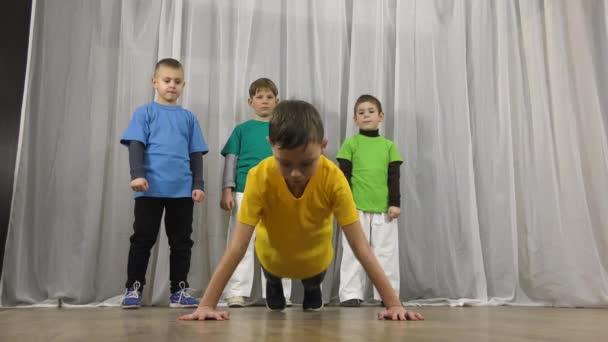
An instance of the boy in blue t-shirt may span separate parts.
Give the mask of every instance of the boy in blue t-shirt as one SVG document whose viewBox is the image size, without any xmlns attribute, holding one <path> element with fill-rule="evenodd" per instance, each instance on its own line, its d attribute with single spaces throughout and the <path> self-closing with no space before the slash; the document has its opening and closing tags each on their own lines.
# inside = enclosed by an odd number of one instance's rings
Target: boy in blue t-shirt
<svg viewBox="0 0 608 342">
<path fill-rule="evenodd" d="M 166 58 L 156 64 L 152 85 L 158 95 L 156 101 L 143 105 L 136 110 L 120 142 L 128 147 L 131 178 L 130 186 L 134 193 L 135 200 L 134 215 L 134 233 L 130 238 L 126 290 L 122 304 L 122 308 L 136 308 L 140 306 L 145 277 L 151 250 L 157 239 L 162 216 L 164 210 L 166 231 L 170 247 L 170 276 L 171 288 L 170 307 L 196 307 L 199 301 L 187 293 L 188 284 L 187 277 L 190 267 L 191 249 L 193 242 L 190 237 L 192 232 L 193 202 L 201 202 L 205 199 L 203 176 L 203 161 L 202 156 L 209 151 L 198 122 L 193 113 L 176 104 L 185 86 L 183 68 L 180 62 L 174 59 Z"/>
</svg>

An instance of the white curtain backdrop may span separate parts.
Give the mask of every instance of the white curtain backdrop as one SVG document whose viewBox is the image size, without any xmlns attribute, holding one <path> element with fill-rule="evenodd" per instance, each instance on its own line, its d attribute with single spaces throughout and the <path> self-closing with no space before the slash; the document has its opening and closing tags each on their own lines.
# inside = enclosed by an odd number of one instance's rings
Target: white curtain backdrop
<svg viewBox="0 0 608 342">
<path fill-rule="evenodd" d="M 269 77 L 278 84 L 281 99 L 299 98 L 313 103 L 322 113 L 329 142 L 326 154 L 333 159 L 344 138 L 356 132 L 351 113 L 355 99 L 364 92 L 376 95 L 383 103 L 386 116 L 381 132 L 397 143 L 406 161 L 402 167 L 402 215 L 400 219 L 401 296 L 411 304 L 448 305 L 528 305 L 608 307 L 608 67 L 608 5 L 607 1 L 475 0 L 380 0 L 376 1 L 200 0 L 34 0 L 30 53 L 12 208 L 0 296 L 2 305 L 116 305 L 124 288 L 133 203 L 129 189 L 128 155 L 118 140 L 136 107 L 154 98 L 150 82 L 154 64 L 160 58 L 175 57 L 185 64 L 187 86 L 181 102 L 198 116 L 211 151 L 205 158 L 206 201 L 195 208 L 191 285 L 203 291 L 226 243 L 227 214 L 219 208 L 222 161 L 219 152 L 234 126 L 252 116 L 246 102 L 248 85 L 258 77 Z M 168 303 L 168 247 L 164 232 L 150 262 L 145 302 L 162 306 Z M 326 300 L 336 300 L 341 250 L 336 236 L 337 255 L 324 284 Z"/>
</svg>

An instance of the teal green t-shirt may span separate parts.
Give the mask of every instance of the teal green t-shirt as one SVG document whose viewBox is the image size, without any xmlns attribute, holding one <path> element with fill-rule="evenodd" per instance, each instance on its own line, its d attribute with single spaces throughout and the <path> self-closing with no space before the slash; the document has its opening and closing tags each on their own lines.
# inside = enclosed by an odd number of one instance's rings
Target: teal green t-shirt
<svg viewBox="0 0 608 342">
<path fill-rule="evenodd" d="M 244 192 L 247 175 L 250 169 L 258 164 L 262 160 L 272 155 L 272 151 L 267 139 L 269 132 L 269 122 L 250 120 L 236 126 L 227 142 L 221 152 L 223 156 L 233 154 L 237 156 L 236 192 Z"/>
<path fill-rule="evenodd" d="M 403 160 L 395 144 L 391 141 L 381 136 L 371 137 L 359 134 L 345 140 L 338 153 L 337 158 L 351 161 L 353 167 L 351 181 L 353 195 L 357 208 L 363 211 L 377 213 L 386 213 L 388 210 L 388 171 L 389 163 Z"/>
</svg>

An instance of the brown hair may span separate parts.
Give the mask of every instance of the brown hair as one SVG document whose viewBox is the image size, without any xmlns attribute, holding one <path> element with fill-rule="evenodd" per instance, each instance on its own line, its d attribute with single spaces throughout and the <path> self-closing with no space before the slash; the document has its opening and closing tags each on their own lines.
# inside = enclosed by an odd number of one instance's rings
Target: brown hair
<svg viewBox="0 0 608 342">
<path fill-rule="evenodd" d="M 267 78 L 259 78 L 252 83 L 249 88 L 249 94 L 250 98 L 253 98 L 259 90 L 261 90 L 265 89 L 269 90 L 273 93 L 275 97 L 278 96 L 278 89 L 274 82 L 271 80 Z"/>
<path fill-rule="evenodd" d="M 272 145 L 276 145 L 282 149 L 292 149 L 307 145 L 309 142 L 322 144 L 324 137 L 324 129 L 320 114 L 313 105 L 307 102 L 298 100 L 288 100 L 280 102 L 274 109 L 269 129 L 269 140 Z"/>
<path fill-rule="evenodd" d="M 179 69 L 183 70 L 183 66 L 182 65 L 178 60 L 171 58 L 166 58 L 157 62 L 154 71 L 155 74 L 161 66 L 166 66 L 175 69 Z"/>
<path fill-rule="evenodd" d="M 383 112 L 381 103 L 380 102 L 377 98 L 371 95 L 365 94 L 359 97 L 356 102 L 354 106 L 354 116 L 355 114 L 356 116 L 357 108 L 360 104 L 365 102 L 369 102 L 373 104 L 377 107 L 379 113 Z"/>
</svg>

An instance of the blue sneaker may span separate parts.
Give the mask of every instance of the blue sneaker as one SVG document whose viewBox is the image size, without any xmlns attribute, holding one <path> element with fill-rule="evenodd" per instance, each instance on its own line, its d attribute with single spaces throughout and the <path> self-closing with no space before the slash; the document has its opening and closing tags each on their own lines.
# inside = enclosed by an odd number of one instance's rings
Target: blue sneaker
<svg viewBox="0 0 608 342">
<path fill-rule="evenodd" d="M 124 309 L 135 309 L 140 307 L 142 298 L 142 292 L 138 290 L 140 289 L 141 285 L 139 281 L 135 281 L 132 286 L 132 287 L 126 290 L 121 306 Z"/>
<path fill-rule="evenodd" d="M 197 307 L 199 304 L 199 300 L 193 297 L 189 293 L 185 292 L 190 289 L 185 287 L 185 282 L 179 282 L 180 290 L 176 291 L 171 295 L 170 300 L 170 307 L 175 308 L 186 308 Z"/>
</svg>

